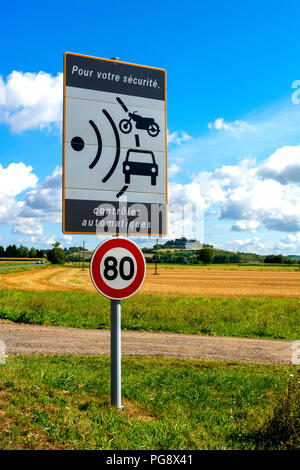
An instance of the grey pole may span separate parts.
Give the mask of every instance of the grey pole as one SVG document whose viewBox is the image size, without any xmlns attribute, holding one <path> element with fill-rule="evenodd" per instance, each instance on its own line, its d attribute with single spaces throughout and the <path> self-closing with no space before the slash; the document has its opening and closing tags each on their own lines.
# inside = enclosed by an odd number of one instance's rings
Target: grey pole
<svg viewBox="0 0 300 470">
<path fill-rule="evenodd" d="M 121 305 L 120 300 L 111 300 L 111 404 L 124 411 L 124 408 L 121 404 Z"/>
<path fill-rule="evenodd" d="M 85 244 L 85 240 L 83 240 L 83 248 L 82 252 L 83 256 L 82 255 L 83 267 L 83 272 L 84 270 L 84 254 Z"/>
</svg>

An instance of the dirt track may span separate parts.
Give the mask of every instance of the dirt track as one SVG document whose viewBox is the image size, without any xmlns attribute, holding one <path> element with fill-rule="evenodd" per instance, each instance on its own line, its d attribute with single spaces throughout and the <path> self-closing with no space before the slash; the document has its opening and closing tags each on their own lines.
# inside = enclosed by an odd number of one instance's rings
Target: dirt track
<svg viewBox="0 0 300 470">
<path fill-rule="evenodd" d="M 277 271 L 241 270 L 232 271 L 221 269 L 186 267 L 159 267 L 159 275 L 155 276 L 153 268 L 147 267 L 146 279 L 139 293 L 167 296 L 194 296 L 217 297 L 237 296 L 266 297 L 300 297 L 300 272 Z M 29 290 L 79 290 L 96 292 L 91 280 L 88 268 L 83 271 L 77 268 L 50 267 L 37 270 L 32 270 L 24 272 L 7 274 L 1 277 L 1 287 L 8 288 L 15 288 Z"/>
<path fill-rule="evenodd" d="M 195 358 L 209 360 L 216 360 L 237 361 L 272 364 L 290 364 L 292 352 L 290 341 L 261 340 L 238 338 L 227 338 L 192 335 L 143 332 L 122 332 L 122 355 L 160 356 L 188 358 Z M 74 328 L 51 327 L 17 324 L 0 321 L 0 340 L 4 341 L 7 347 L 6 351 L 7 355 L 24 354 L 28 355 L 43 354 L 108 355 L 110 351 L 110 332 L 99 330 L 86 330 Z"/>
</svg>

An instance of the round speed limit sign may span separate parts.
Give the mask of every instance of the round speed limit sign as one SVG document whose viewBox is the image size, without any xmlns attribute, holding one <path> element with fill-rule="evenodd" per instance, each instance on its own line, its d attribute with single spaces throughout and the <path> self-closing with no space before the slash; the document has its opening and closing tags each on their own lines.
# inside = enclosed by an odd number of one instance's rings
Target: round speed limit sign
<svg viewBox="0 0 300 470">
<path fill-rule="evenodd" d="M 121 300 L 132 296 L 141 286 L 144 280 L 145 274 L 145 260 L 142 252 L 138 246 L 133 242 L 127 239 L 118 237 L 107 240 L 97 247 L 93 254 L 90 265 L 90 272 L 93 283 L 98 291 L 108 298 L 115 300 Z"/>
</svg>

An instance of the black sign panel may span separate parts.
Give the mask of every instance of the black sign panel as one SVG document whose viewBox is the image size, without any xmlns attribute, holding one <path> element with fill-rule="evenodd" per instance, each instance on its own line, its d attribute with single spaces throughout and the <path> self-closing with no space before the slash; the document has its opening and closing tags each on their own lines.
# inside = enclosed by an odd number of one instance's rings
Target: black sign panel
<svg viewBox="0 0 300 470">
<path fill-rule="evenodd" d="M 124 205 L 114 202 L 77 200 L 65 199 L 65 210 L 66 216 L 65 225 L 66 233 L 112 234 L 129 235 L 163 235 L 166 231 L 166 208 L 165 204 L 138 203 L 132 202 Z"/>
<path fill-rule="evenodd" d="M 165 100 L 165 71 L 148 67 L 133 65 L 111 60 L 91 58 L 89 57 L 66 53 L 66 86 L 70 86 L 87 89 L 116 93 L 160 100 Z"/>
</svg>

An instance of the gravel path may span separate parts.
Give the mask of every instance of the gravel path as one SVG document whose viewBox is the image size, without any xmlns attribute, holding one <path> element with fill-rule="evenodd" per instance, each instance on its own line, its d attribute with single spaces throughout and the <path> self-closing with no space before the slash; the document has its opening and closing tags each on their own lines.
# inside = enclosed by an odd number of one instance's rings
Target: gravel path
<svg viewBox="0 0 300 470">
<path fill-rule="evenodd" d="M 273 364 L 291 364 L 292 342 L 288 341 L 266 340 L 239 338 L 212 337 L 195 335 L 155 333 L 149 332 L 122 331 L 122 355 L 160 356 L 188 358 L 194 358 L 210 360 L 242 361 L 247 362 Z M 6 343 L 6 351 L 8 355 L 24 354 L 28 355 L 43 354 L 110 355 L 110 331 L 30 325 L 12 323 L 0 321 L 0 339 Z"/>
</svg>

